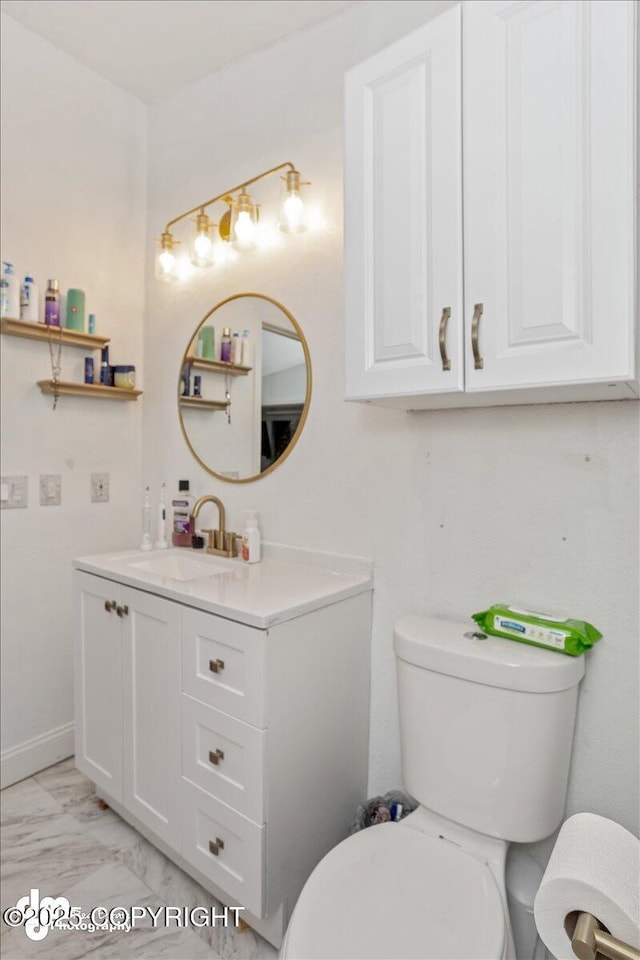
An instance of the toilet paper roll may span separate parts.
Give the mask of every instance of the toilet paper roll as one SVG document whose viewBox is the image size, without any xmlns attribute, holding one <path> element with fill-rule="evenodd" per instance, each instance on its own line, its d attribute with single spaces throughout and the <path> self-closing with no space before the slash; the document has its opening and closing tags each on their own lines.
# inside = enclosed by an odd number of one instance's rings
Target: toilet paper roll
<svg viewBox="0 0 640 960">
<path fill-rule="evenodd" d="M 638 949 L 640 945 L 640 841 L 616 822 L 590 813 L 580 813 L 569 818 L 562 826 L 534 902 L 534 917 L 540 937 L 557 960 L 575 960 L 569 936 L 565 929 L 565 917 L 574 911 L 591 913 L 614 936 Z"/>
</svg>

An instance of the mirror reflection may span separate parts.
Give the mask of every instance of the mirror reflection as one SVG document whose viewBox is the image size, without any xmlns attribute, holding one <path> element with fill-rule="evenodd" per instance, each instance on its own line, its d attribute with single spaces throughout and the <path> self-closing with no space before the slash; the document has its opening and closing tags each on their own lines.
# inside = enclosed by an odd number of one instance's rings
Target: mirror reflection
<svg viewBox="0 0 640 960">
<path fill-rule="evenodd" d="M 178 391 L 180 422 L 187 445 L 198 462 L 212 475 L 231 482 L 248 482 L 267 474 L 286 459 L 302 431 L 308 410 L 311 390 L 311 368 L 307 344 L 299 324 L 283 305 L 265 295 L 248 293 L 235 295 L 215 306 L 199 324 L 183 356 Z"/>
</svg>

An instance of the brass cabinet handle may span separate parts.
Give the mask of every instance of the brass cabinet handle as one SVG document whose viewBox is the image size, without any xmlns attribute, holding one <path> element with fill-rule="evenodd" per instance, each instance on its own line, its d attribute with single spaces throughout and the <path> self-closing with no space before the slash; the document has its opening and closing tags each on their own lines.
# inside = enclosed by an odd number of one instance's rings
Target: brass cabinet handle
<svg viewBox="0 0 640 960">
<path fill-rule="evenodd" d="M 127 604 L 120 606 L 116 606 L 116 610 L 117 616 L 121 618 L 129 614 L 129 609 Z"/>
<path fill-rule="evenodd" d="M 218 765 L 219 761 L 224 759 L 224 753 L 221 749 L 217 749 L 214 751 L 209 751 L 209 760 L 211 764 Z"/>
<path fill-rule="evenodd" d="M 446 346 L 446 335 L 447 325 L 451 315 L 451 307 L 445 307 L 443 309 L 439 327 L 439 345 L 443 371 L 447 371 L 451 370 L 451 362 L 447 355 Z"/>
<path fill-rule="evenodd" d="M 223 670 L 225 666 L 224 661 L 220 659 L 214 660 L 209 660 L 209 668 L 211 672 L 217 673 Z"/>
<path fill-rule="evenodd" d="M 109 613 L 113 612 L 117 605 L 115 601 L 105 601 L 104 606 L 105 611 Z"/>
<path fill-rule="evenodd" d="M 215 841 L 209 841 L 209 850 L 214 856 L 218 856 L 219 850 L 224 849 L 224 841 L 217 836 Z"/>
<path fill-rule="evenodd" d="M 475 303 L 472 321 L 472 329 L 471 333 L 473 354 L 474 358 L 474 367 L 476 370 L 483 369 L 484 362 L 479 349 L 479 327 L 480 321 L 483 311 L 483 303 Z"/>
</svg>

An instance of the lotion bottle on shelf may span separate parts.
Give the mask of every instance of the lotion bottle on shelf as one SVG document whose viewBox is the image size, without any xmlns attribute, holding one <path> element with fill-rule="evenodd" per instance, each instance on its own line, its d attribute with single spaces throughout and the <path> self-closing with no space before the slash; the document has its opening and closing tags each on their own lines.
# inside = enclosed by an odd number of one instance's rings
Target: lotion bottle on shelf
<svg viewBox="0 0 640 960">
<path fill-rule="evenodd" d="M 20 308 L 20 319 L 32 322 L 38 322 L 39 316 L 39 290 L 32 277 L 27 274 L 21 287 Z"/>
<path fill-rule="evenodd" d="M 242 560 L 248 563 L 255 563 L 260 561 L 261 557 L 261 542 L 260 533 L 257 524 L 257 511 L 249 510 L 245 512 L 246 519 L 245 530 L 243 531 L 241 553 Z"/>
</svg>

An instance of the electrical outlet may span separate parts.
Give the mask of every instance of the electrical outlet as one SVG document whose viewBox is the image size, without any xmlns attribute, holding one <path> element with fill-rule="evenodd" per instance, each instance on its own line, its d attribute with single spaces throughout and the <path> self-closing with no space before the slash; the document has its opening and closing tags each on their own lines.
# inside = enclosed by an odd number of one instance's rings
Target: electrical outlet
<svg viewBox="0 0 640 960">
<path fill-rule="evenodd" d="M 40 475 L 40 506 L 61 505 L 61 475 Z"/>
<path fill-rule="evenodd" d="M 109 473 L 91 473 L 91 502 L 109 502 Z"/>
<path fill-rule="evenodd" d="M 28 476 L 6 476 L 1 478 L 0 501 L 0 505 L 1 509 L 27 508 L 28 504 Z"/>
</svg>

